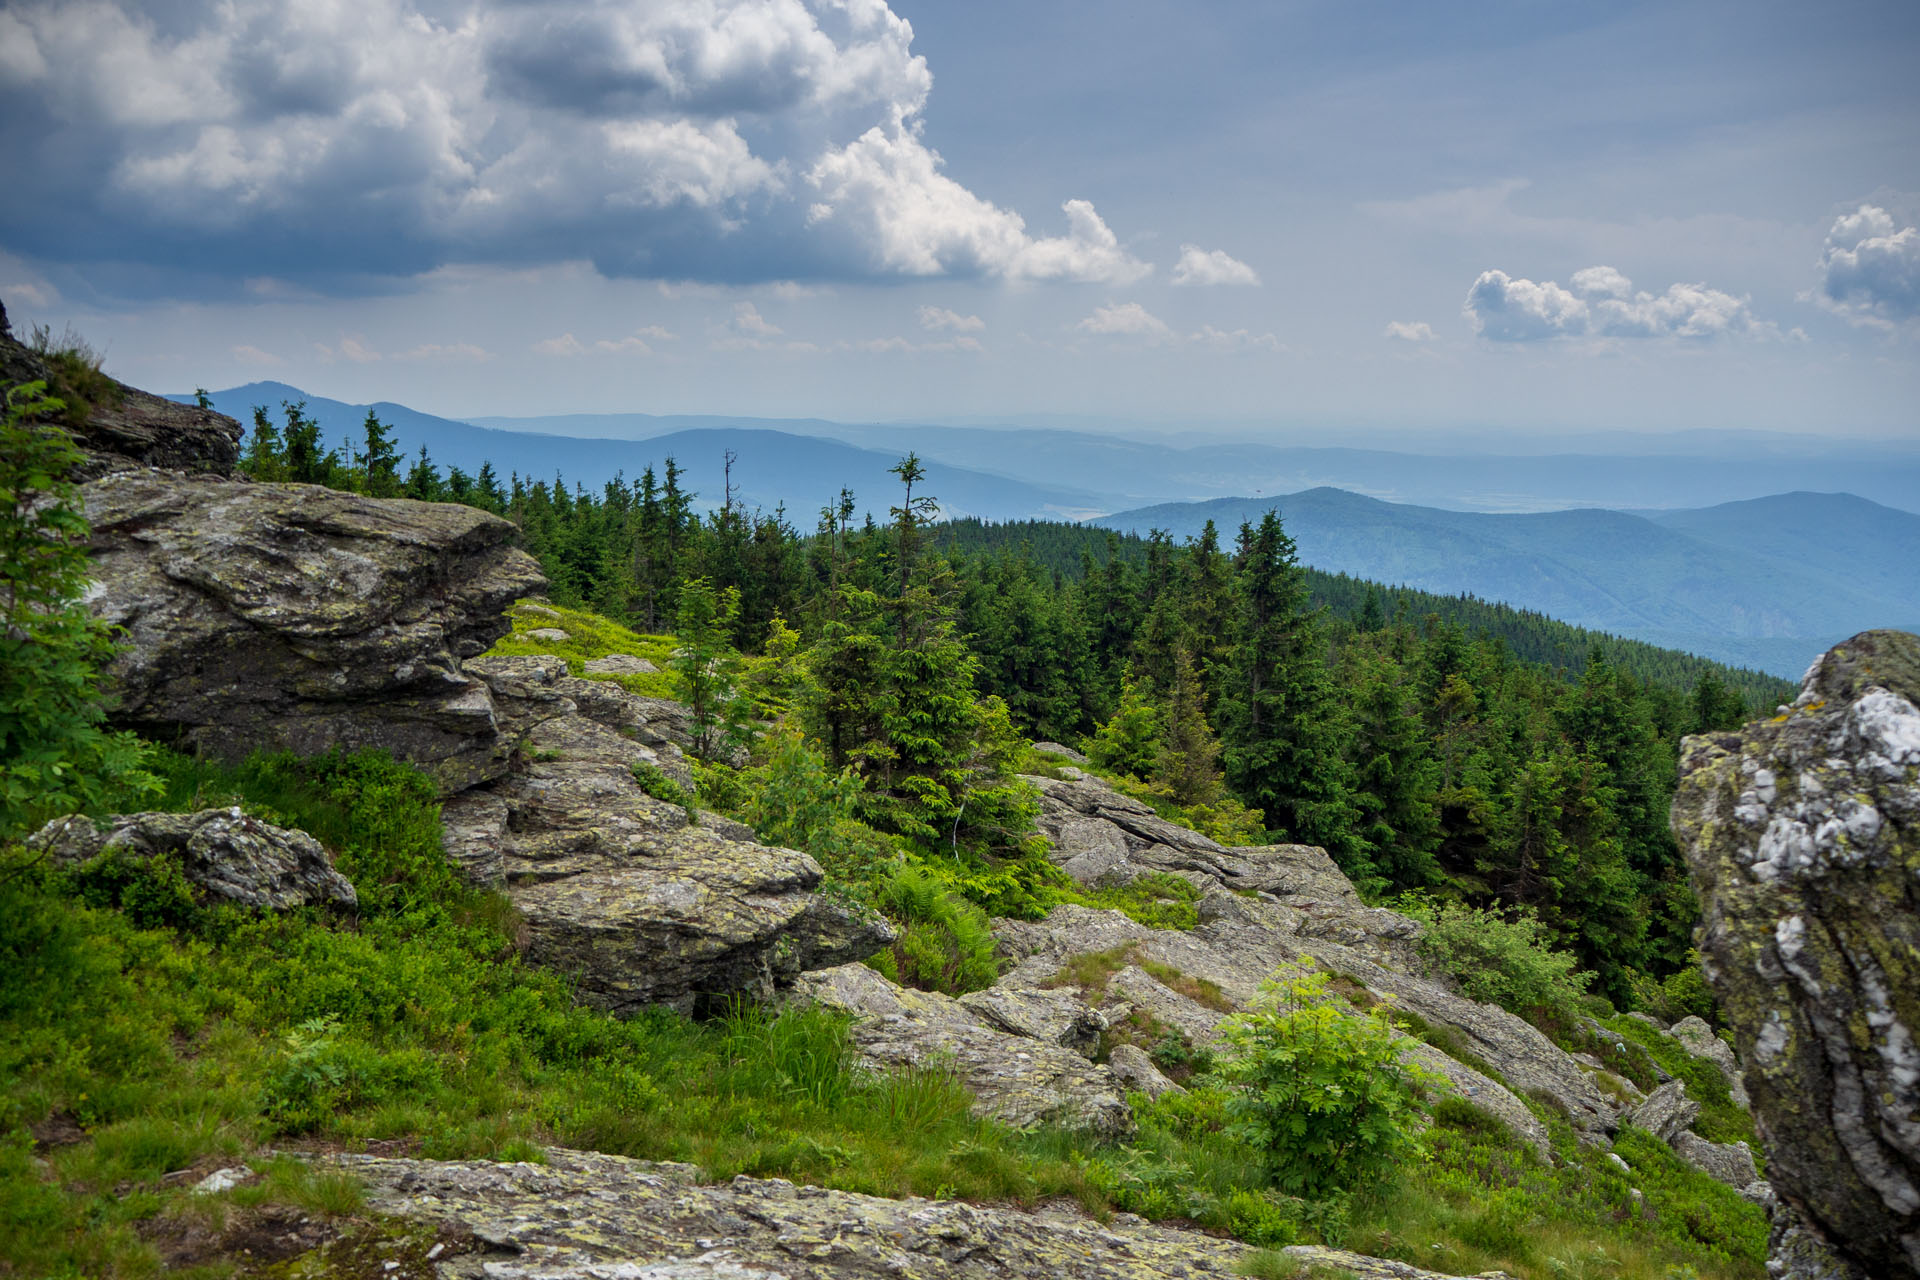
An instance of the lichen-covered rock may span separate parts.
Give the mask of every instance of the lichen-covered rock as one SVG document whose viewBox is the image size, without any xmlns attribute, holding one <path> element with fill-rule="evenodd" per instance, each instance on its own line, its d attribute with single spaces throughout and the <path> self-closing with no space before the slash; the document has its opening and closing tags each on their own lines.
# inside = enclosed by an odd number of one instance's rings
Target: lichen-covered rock
<svg viewBox="0 0 1920 1280">
<path fill-rule="evenodd" d="M 1724 1144 L 1713 1143 L 1688 1130 L 1673 1135 L 1668 1143 L 1678 1155 L 1690 1165 L 1730 1187 L 1741 1190 L 1760 1182 L 1759 1173 L 1750 1148 L 1743 1142 Z"/>
<path fill-rule="evenodd" d="M 462 671 L 459 660 L 479 654 L 509 628 L 504 613 L 514 599 L 542 584 L 536 563 L 511 545 L 512 524 L 464 506 L 366 498 L 313 486 L 237 483 L 150 471 L 116 473 L 83 485 L 95 587 L 88 604 L 97 616 L 126 630 L 128 640 L 105 673 L 122 724 L 231 757 L 269 748 L 311 755 L 335 747 L 380 747 L 421 767 L 448 793 L 505 771 L 512 744 L 501 735 L 485 685 Z"/>
<path fill-rule="evenodd" d="M 1731 1046 L 1717 1036 L 1705 1021 L 1697 1016 L 1687 1016 L 1667 1030 L 1693 1056 L 1706 1059 L 1716 1066 L 1727 1083 L 1732 1101 L 1743 1109 L 1750 1109 L 1750 1100 L 1745 1088 L 1740 1067 Z"/>
<path fill-rule="evenodd" d="M 1091 1059 L 1097 1051 L 1101 1035 L 1107 1028 L 1105 1019 L 1070 990 L 1055 988 L 996 987 L 960 995 L 959 1002 L 983 1021 L 1008 1033 L 1055 1044 Z"/>
<path fill-rule="evenodd" d="M 147 812 L 116 816 L 98 824 L 78 814 L 49 821 L 26 842 L 60 865 L 75 866 L 114 852 L 140 861 L 161 856 L 177 860 L 188 880 L 203 890 L 207 898 L 262 909 L 282 910 L 305 905 L 357 906 L 356 890 L 335 868 L 324 848 L 307 833 L 270 824 L 248 816 L 236 807 L 182 814 Z"/>
<path fill-rule="evenodd" d="M 1109 1056 L 1108 1067 L 1127 1090 L 1141 1093 L 1150 1099 L 1156 1099 L 1168 1093 L 1185 1093 L 1184 1089 L 1161 1072 L 1146 1051 L 1132 1044 L 1123 1043 L 1114 1046 Z"/>
<path fill-rule="evenodd" d="M 1676 1079 L 1659 1086 L 1637 1106 L 1623 1114 L 1622 1121 L 1646 1131 L 1669 1143 L 1681 1132 L 1689 1128 L 1698 1117 L 1701 1110 L 1700 1103 L 1687 1097 L 1684 1082 Z"/>
<path fill-rule="evenodd" d="M 449 1256 L 436 1265 L 441 1280 L 934 1280 L 1229 1280 L 1252 1251 L 1233 1240 L 1150 1225 L 1124 1214 L 1105 1226 L 1067 1209 L 1030 1212 L 950 1201 L 895 1200 L 742 1176 L 720 1185 L 701 1185 L 693 1168 L 553 1148 L 543 1163 L 433 1162 L 342 1154 L 329 1161 L 363 1181 L 371 1210 L 433 1223 L 479 1239 L 488 1249 Z M 1341 1268 L 1369 1280 L 1443 1280 L 1417 1268 L 1339 1251 L 1297 1247 L 1287 1250 L 1303 1262 Z"/>
<path fill-rule="evenodd" d="M 605 675 L 633 675 L 658 673 L 659 668 L 648 659 L 625 653 L 616 653 L 584 662 L 584 669 L 588 674 Z"/>
<path fill-rule="evenodd" d="M 623 1015 L 654 1004 L 694 1010 L 743 992 L 765 997 L 806 969 L 833 966 L 874 952 L 895 936 L 885 921 L 872 911 L 816 895 L 823 869 L 803 852 L 759 844 L 743 825 L 647 795 L 633 774 L 636 763 L 685 771 L 676 750 L 669 755 L 575 711 L 574 693 L 615 723 L 628 724 L 636 714 L 616 687 L 609 701 L 595 703 L 599 682 L 570 679 L 558 658 L 488 658 L 469 664 L 487 683 L 503 721 L 517 727 L 526 756 L 511 775 L 450 798 L 443 807 L 443 846 L 472 880 L 503 889 L 526 922 L 528 960 L 570 975 L 583 1002 Z"/>
<path fill-rule="evenodd" d="M 866 1066 L 878 1069 L 949 1068 L 975 1094 L 975 1112 L 1017 1127 L 1057 1123 L 1111 1137 L 1131 1132 L 1134 1124 L 1121 1086 L 1111 1071 L 1053 1040 L 1010 1032 L 960 1001 L 941 994 L 901 988 L 864 965 L 851 964 L 801 975 L 794 988 L 797 999 L 852 1015 L 851 1041 Z"/>
<path fill-rule="evenodd" d="M 1700 941 L 1704 969 L 1732 1030 L 1776 1190 L 1865 1275 L 1920 1275 L 1920 1053 L 1912 1034 L 1920 1022 L 1920 665 L 1920 637 L 1879 630 L 1856 636 L 1815 661 L 1793 706 L 1744 730 L 1686 739 L 1672 820 L 1704 912 Z"/>
</svg>

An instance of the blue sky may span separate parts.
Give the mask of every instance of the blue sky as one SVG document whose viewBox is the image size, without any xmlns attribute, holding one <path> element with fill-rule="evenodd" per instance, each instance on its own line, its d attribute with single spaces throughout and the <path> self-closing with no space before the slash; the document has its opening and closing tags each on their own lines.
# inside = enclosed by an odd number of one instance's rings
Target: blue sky
<svg viewBox="0 0 1920 1280">
<path fill-rule="evenodd" d="M 172 390 L 273 378 L 346 400 L 394 399 L 447 415 L 621 410 L 882 419 L 1049 418 L 1355 441 L 1384 430 L 1443 443 L 1467 427 L 1529 434 L 1729 428 L 1920 438 L 1920 6 L 1888 4 L 951 3 L 861 0 L 303 0 L 10 0 L 0 8 L 0 162 L 15 176 L 0 193 L 0 294 L 15 318 L 82 330 L 128 381 Z"/>
</svg>

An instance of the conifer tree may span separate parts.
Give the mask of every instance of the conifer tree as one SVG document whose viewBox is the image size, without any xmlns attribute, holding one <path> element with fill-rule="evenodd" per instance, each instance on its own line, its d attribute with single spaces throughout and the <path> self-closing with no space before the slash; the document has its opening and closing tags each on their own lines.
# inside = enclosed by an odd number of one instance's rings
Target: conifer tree
<svg viewBox="0 0 1920 1280">
<path fill-rule="evenodd" d="M 1155 781 L 1178 806 L 1209 805 L 1218 798 L 1222 781 L 1219 763 L 1222 748 L 1207 722 L 1201 683 L 1192 655 L 1183 647 L 1176 649 L 1173 662 L 1173 680 L 1168 690 L 1164 719 L 1164 727 L 1155 768 Z"/>
<path fill-rule="evenodd" d="M 1240 534 L 1238 648 L 1233 681 L 1222 703 L 1227 779 L 1245 803 L 1264 811 L 1277 838 L 1325 847 L 1351 875 L 1369 872 L 1365 846 L 1357 837 L 1343 752 L 1344 716 L 1330 689 L 1319 633 L 1293 543 L 1284 532 L 1276 512 L 1268 510 L 1257 529 L 1243 524 Z"/>
<path fill-rule="evenodd" d="M 1097 730 L 1087 744 L 1086 751 L 1090 761 L 1098 767 L 1133 776 L 1142 781 L 1148 781 L 1159 758 L 1160 731 L 1158 714 L 1148 701 L 1145 690 L 1129 668 L 1122 678 L 1119 705 L 1110 719 Z"/>
<path fill-rule="evenodd" d="M 372 496 L 385 498 L 397 496 L 401 489 L 398 473 L 398 453 L 394 446 L 391 428 L 380 421 L 373 410 L 369 408 L 362 426 L 364 450 L 353 455 L 353 464 L 360 470 L 364 492 Z"/>
</svg>

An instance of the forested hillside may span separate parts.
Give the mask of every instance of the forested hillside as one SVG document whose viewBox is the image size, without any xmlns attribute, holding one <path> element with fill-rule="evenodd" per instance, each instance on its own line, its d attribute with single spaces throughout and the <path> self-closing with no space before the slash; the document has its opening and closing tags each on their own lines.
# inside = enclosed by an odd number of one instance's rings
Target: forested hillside
<svg viewBox="0 0 1920 1280">
<path fill-rule="evenodd" d="M 805 535 L 784 518 L 726 500 L 702 519 L 676 465 L 600 490 L 440 470 L 424 455 L 406 463 L 371 414 L 352 458 L 322 450 L 317 427 L 294 408 L 283 427 L 258 413 L 244 464 L 254 475 L 475 505 L 512 517 L 552 581 L 552 597 L 652 631 L 693 624 L 742 651 L 810 649 L 807 726 L 837 768 L 852 764 L 867 780 L 875 825 L 993 855 L 1017 851 L 1022 824 L 991 788 L 972 792 L 973 762 L 1007 758 L 1006 733 L 1087 745 L 1096 762 L 1245 843 L 1261 836 L 1324 846 L 1368 892 L 1425 891 L 1532 910 L 1623 1001 L 1642 977 L 1683 967 L 1695 911 L 1665 819 L 1681 735 L 1737 723 L 1780 694 L 1762 678 L 1573 632 L 1536 617 L 1307 573 L 1273 512 L 1223 538 L 1210 526 L 1184 547 L 1162 536 L 1139 542 L 1062 526 L 928 526 L 934 507 L 917 458 L 894 469 L 904 484 L 885 524 L 866 517 L 846 490 Z M 986 722 L 961 709 L 990 694 Z"/>
</svg>

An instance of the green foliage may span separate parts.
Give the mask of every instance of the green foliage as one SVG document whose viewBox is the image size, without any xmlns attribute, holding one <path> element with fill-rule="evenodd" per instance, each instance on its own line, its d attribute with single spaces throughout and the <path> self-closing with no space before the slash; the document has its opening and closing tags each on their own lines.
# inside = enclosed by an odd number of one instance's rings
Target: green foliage
<svg viewBox="0 0 1920 1280">
<path fill-rule="evenodd" d="M 671 659 L 676 694 L 691 710 L 691 746 L 696 757 L 706 762 L 718 754 L 745 746 L 753 735 L 746 719 L 747 708 L 739 692 L 741 661 L 728 636 L 740 610 L 738 589 L 729 587 L 716 592 L 704 578 L 696 578 L 681 584 L 677 637 L 680 642 Z"/>
<path fill-rule="evenodd" d="M 94 858 L 66 873 L 74 895 L 89 906 L 120 909 L 139 928 L 186 928 L 196 924 L 201 915 L 196 892 L 177 859 L 165 856 L 139 856 L 121 847 L 110 847 Z"/>
<path fill-rule="evenodd" d="M 1159 717 L 1147 700 L 1147 692 L 1129 673 L 1122 678 L 1119 704 L 1114 713 L 1086 743 L 1086 753 L 1090 762 L 1100 769 L 1131 776 L 1143 782 L 1151 778 L 1160 753 Z"/>
<path fill-rule="evenodd" d="M 1202 894 L 1190 881 L 1170 873 L 1154 873 L 1138 877 L 1123 886 L 1098 889 L 1089 894 L 1088 899 L 1092 905 L 1121 911 L 1140 924 L 1157 929 L 1191 930 L 1198 926 L 1197 902 Z"/>
<path fill-rule="evenodd" d="M 903 855 L 893 839 L 856 819 L 862 788 L 859 777 L 848 767 L 834 772 L 823 753 L 791 725 L 775 729 L 766 762 L 744 775 L 741 815 L 767 843 L 803 850 L 819 860 L 832 882 L 862 886 L 884 876 L 884 869 Z"/>
<path fill-rule="evenodd" d="M 693 812 L 699 797 L 668 775 L 655 764 L 647 761 L 634 761 L 630 769 L 635 780 L 646 794 L 670 804 L 681 806 L 687 812 L 689 821 L 693 821 Z"/>
<path fill-rule="evenodd" d="M 558 656 L 566 661 L 571 675 L 609 681 L 635 694 L 648 697 L 673 697 L 675 676 L 668 669 L 675 644 L 673 636 L 641 634 L 613 620 L 591 612 L 524 600 L 517 602 L 512 613 L 513 630 L 488 650 L 488 656 Z M 655 672 L 626 675 L 594 675 L 584 670 L 587 662 L 617 654 L 645 659 L 659 669 Z M 563 632 L 565 639 L 532 636 L 535 630 Z"/>
<path fill-rule="evenodd" d="M 1260 1154 L 1272 1183 L 1287 1192 L 1317 1200 L 1390 1175 L 1399 1162 L 1421 1150 L 1416 1093 L 1424 1074 L 1400 1061 L 1407 1042 L 1381 1008 L 1357 1015 L 1342 1010 L 1328 991 L 1325 973 L 1295 972 L 1281 974 L 1263 986 L 1263 998 L 1254 1009 L 1229 1018 L 1222 1026 L 1229 1047 L 1221 1074 L 1241 1088 L 1228 1106 L 1234 1135 Z"/>
<path fill-rule="evenodd" d="M 1555 948 L 1537 919 L 1521 907 L 1504 911 L 1477 908 L 1461 902 L 1408 896 L 1394 905 L 1423 925 L 1417 947 L 1424 959 L 1453 980 L 1468 998 L 1494 1004 L 1522 1017 L 1559 1026 L 1572 1025 L 1580 1013 L 1592 975 L 1578 970 L 1577 957 Z"/>
<path fill-rule="evenodd" d="M 882 972 L 900 984 L 956 995 L 990 986 L 1000 976 L 992 932 L 986 914 L 921 867 L 909 864 L 895 867 L 874 887 L 874 902 L 899 928 L 899 937 L 877 963 Z"/>
<path fill-rule="evenodd" d="M 1700 1136 L 1714 1142 L 1727 1143 L 1742 1141 L 1759 1148 L 1752 1115 L 1733 1102 L 1727 1082 L 1715 1063 L 1692 1056 L 1678 1040 L 1634 1018 L 1621 1015 L 1602 1020 L 1611 1035 L 1594 1038 L 1590 1045 L 1613 1068 L 1648 1092 L 1669 1077 L 1684 1081 L 1688 1097 L 1700 1104 L 1702 1112 L 1692 1127 Z"/>
<path fill-rule="evenodd" d="M 1696 1015 L 1711 1025 L 1720 1025 L 1722 1020 L 1716 999 L 1701 970 L 1698 950 L 1689 952 L 1686 966 L 1658 980 L 1638 972 L 1629 975 L 1632 1007 L 1650 1014 L 1669 1024 Z"/>
<path fill-rule="evenodd" d="M 64 429 L 45 418 L 60 411 L 60 402 L 46 398 L 42 384 L 30 383 L 0 391 L 5 416 L 0 418 L 0 841 L 23 832 L 38 822 L 67 811 L 91 808 L 116 789 L 138 793 L 145 787 L 142 748 L 129 736 L 105 731 L 106 704 L 94 673 L 109 658 L 113 644 L 108 628 L 91 617 L 79 599 L 88 582 L 87 526 L 78 490 L 67 476 L 82 456 Z"/>
</svg>

